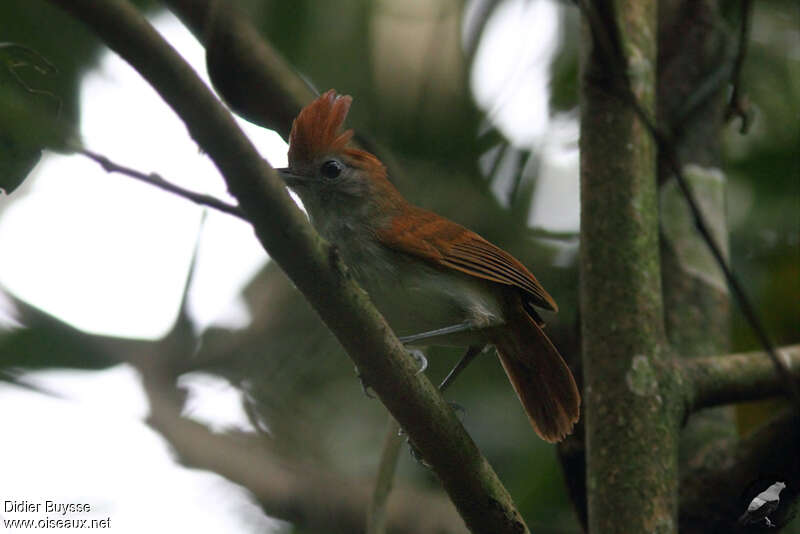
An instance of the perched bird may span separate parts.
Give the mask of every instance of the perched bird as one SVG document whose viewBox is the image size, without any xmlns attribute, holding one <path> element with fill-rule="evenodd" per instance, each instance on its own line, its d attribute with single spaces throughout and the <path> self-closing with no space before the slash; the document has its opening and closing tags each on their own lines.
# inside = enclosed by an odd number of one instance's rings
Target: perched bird
<svg viewBox="0 0 800 534">
<path fill-rule="evenodd" d="M 773 513 L 780 507 L 780 494 L 787 484 L 781 481 L 777 481 L 753 498 L 748 505 L 747 509 L 737 520 L 740 525 L 755 525 L 763 522 L 765 526 L 771 528 L 776 526 L 768 516 Z"/>
<path fill-rule="evenodd" d="M 557 442 L 569 434 L 579 417 L 580 396 L 570 370 L 543 330 L 544 323 L 533 307 L 557 311 L 557 305 L 531 272 L 514 257 L 471 231 L 443 217 L 409 203 L 388 180 L 385 166 L 371 153 L 348 146 L 354 131 L 341 129 L 353 99 L 330 90 L 304 108 L 293 123 L 289 141 L 288 168 L 278 170 L 287 185 L 299 195 L 317 232 L 334 244 L 355 277 L 404 344 L 467 346 L 467 354 L 441 387 L 487 345 L 492 344 L 536 432 L 546 441 Z"/>
</svg>

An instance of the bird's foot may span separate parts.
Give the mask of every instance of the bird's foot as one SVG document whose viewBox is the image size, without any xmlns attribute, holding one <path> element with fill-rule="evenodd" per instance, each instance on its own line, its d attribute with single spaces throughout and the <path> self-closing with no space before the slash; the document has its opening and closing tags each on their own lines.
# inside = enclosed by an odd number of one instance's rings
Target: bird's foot
<svg viewBox="0 0 800 534">
<path fill-rule="evenodd" d="M 427 359 L 421 350 L 411 348 L 407 348 L 408 351 L 418 364 L 419 368 L 417 374 L 424 372 L 428 368 L 428 363 Z"/>
<path fill-rule="evenodd" d="M 376 398 L 375 394 L 371 392 L 371 385 L 367 384 L 363 377 L 360 373 L 357 367 L 355 369 L 356 375 L 360 383 L 364 395 L 371 399 L 375 399 Z"/>
</svg>

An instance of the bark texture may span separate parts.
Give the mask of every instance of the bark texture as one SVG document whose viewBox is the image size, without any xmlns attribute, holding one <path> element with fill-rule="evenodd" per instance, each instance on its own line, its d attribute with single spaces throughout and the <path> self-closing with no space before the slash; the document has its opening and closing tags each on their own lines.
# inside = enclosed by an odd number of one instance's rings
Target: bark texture
<svg viewBox="0 0 800 534">
<path fill-rule="evenodd" d="M 656 60 L 656 4 L 651 2 L 619 1 L 593 3 L 593 8 L 609 35 L 594 34 L 594 44 L 582 57 L 581 130 L 581 256 L 580 261 L 583 356 L 586 411 L 587 481 L 589 529 L 593 534 L 641 532 L 671 533 L 677 531 L 677 430 L 679 415 L 675 379 L 665 346 L 658 237 L 658 216 L 656 174 L 656 151 L 651 136 L 625 97 L 625 82 L 646 111 L 652 114 L 655 108 Z M 608 57 L 613 48 L 620 58 Z M 599 45 L 602 38 L 608 38 L 605 47 Z"/>
</svg>

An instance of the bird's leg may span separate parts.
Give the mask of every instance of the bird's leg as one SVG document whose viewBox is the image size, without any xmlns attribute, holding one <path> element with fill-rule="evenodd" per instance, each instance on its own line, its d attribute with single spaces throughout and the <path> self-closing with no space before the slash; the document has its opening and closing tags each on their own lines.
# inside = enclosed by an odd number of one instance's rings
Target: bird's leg
<svg viewBox="0 0 800 534">
<path fill-rule="evenodd" d="M 466 352 L 446 376 L 439 386 L 439 391 L 444 392 L 454 380 L 469 364 L 473 359 L 484 351 L 488 345 L 473 345 L 468 347 Z M 410 441 L 407 439 L 411 456 L 424 467 L 430 468 L 430 465 L 425 462 L 419 452 Z M 457 403 L 451 402 L 450 405 L 457 414 L 463 414 L 465 411 L 463 407 Z"/>
<path fill-rule="evenodd" d="M 471 363 L 473 359 L 484 351 L 487 345 L 473 345 L 468 347 L 466 352 L 446 376 L 439 386 L 440 391 L 444 392 L 460 373 Z"/>
<path fill-rule="evenodd" d="M 474 328 L 473 323 L 466 322 L 442 328 L 398 338 L 404 345 L 428 339 L 439 336 L 462 332 L 470 330 Z"/>
<path fill-rule="evenodd" d="M 470 345 L 464 354 L 439 385 L 438 388 L 442 394 L 461 372 L 473 361 L 475 357 L 479 355 L 486 349 L 488 345 Z M 455 402 L 449 403 L 460 419 L 466 412 L 463 406 Z"/>
<path fill-rule="evenodd" d="M 473 328 L 471 323 L 465 322 L 458 324 L 429 331 L 401 337 L 398 338 L 401 343 L 406 346 L 410 344 L 440 336 L 466 331 Z M 420 368 L 418 372 L 422 372 L 427 368 L 428 362 L 424 355 L 420 350 L 406 347 L 410 353 L 419 364 Z"/>
<path fill-rule="evenodd" d="M 470 322 L 464 322 L 458 324 L 416 334 L 400 337 L 399 340 L 405 345 L 431 339 L 432 338 L 468 331 L 475 328 L 474 324 Z M 462 370 L 479 354 L 486 348 L 486 345 L 474 345 L 467 348 L 467 351 L 453 369 L 448 374 L 439 387 L 440 391 L 444 391 Z M 410 348 L 412 354 L 417 360 L 422 362 L 420 372 L 424 370 L 427 366 L 427 361 L 422 354 Z"/>
</svg>

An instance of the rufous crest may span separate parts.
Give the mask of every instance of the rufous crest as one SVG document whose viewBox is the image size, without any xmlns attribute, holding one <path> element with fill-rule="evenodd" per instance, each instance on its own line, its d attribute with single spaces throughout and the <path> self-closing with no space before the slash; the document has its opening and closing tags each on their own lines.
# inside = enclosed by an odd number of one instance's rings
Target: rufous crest
<svg viewBox="0 0 800 534">
<path fill-rule="evenodd" d="M 290 167 L 298 162 L 307 162 L 322 154 L 339 152 L 343 151 L 353 135 L 353 130 L 340 131 L 348 112 L 353 99 L 348 95 L 337 95 L 334 89 L 330 89 L 310 104 L 304 107 L 293 123 L 289 139 L 289 149 L 288 156 Z"/>
<path fill-rule="evenodd" d="M 385 166 L 371 153 L 355 148 L 347 147 L 354 134 L 352 129 L 342 131 L 342 127 L 349 111 L 353 98 L 348 95 L 338 95 L 334 89 L 330 89 L 305 107 L 294 121 L 290 135 L 288 157 L 290 167 L 294 167 L 298 164 L 310 162 L 320 155 L 338 155 L 344 158 L 349 165 L 369 171 L 376 179 L 386 178 Z"/>
</svg>

